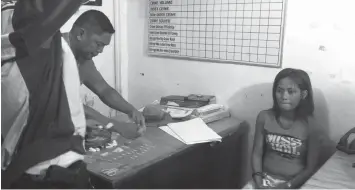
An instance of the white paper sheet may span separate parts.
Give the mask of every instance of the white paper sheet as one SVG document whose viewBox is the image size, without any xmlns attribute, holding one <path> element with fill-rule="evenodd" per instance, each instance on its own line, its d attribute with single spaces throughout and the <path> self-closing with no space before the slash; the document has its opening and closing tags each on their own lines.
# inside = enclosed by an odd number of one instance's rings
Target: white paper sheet
<svg viewBox="0 0 355 190">
<path fill-rule="evenodd" d="M 177 139 L 181 141 L 186 144 L 192 144 L 208 142 L 217 141 L 221 141 L 222 137 L 220 136 L 205 124 L 201 118 L 197 118 L 186 121 L 175 123 L 171 123 L 167 125 L 169 126 L 163 126 L 159 128 L 161 129 Z"/>
</svg>

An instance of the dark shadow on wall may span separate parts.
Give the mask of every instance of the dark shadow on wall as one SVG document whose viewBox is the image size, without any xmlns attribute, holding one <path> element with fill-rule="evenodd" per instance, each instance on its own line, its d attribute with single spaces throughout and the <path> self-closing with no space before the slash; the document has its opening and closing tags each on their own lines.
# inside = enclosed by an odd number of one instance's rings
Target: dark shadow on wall
<svg viewBox="0 0 355 190">
<path fill-rule="evenodd" d="M 246 184 L 251 178 L 251 165 L 250 158 L 253 144 L 255 128 L 255 121 L 257 116 L 260 111 L 271 108 L 273 103 L 272 96 L 272 83 L 263 83 L 243 88 L 235 93 L 227 102 L 232 116 L 241 120 L 246 120 L 250 124 L 249 141 L 248 145 L 247 158 L 245 162 L 246 167 L 242 179 L 243 184 Z M 327 159 L 334 153 L 335 147 L 334 143 L 330 140 L 329 135 L 329 113 L 327 103 L 325 98 L 323 94 L 319 89 L 315 88 L 313 93 L 314 95 L 315 109 L 314 116 L 316 120 L 320 124 L 321 138 L 321 154 L 319 160 L 319 167 L 324 164 Z"/>
<path fill-rule="evenodd" d="M 329 113 L 328 104 L 322 91 L 316 88 L 313 88 L 314 104 L 315 104 L 314 117 L 317 122 L 319 125 L 319 131 L 321 132 L 320 136 L 321 140 L 321 149 L 319 157 L 318 166 L 319 167 L 321 167 L 329 158 L 335 151 L 335 144 L 330 138 L 330 130 Z"/>
<path fill-rule="evenodd" d="M 228 101 L 229 108 L 232 115 L 233 116 L 240 119 L 247 120 L 254 127 L 256 117 L 258 113 L 262 110 L 270 108 L 272 105 L 272 83 L 262 83 L 251 86 L 243 88 L 236 92 Z M 254 133 L 254 131 L 251 132 Z"/>
<path fill-rule="evenodd" d="M 246 184 L 251 178 L 251 166 L 250 157 L 253 144 L 255 127 L 255 121 L 258 113 L 263 110 L 268 109 L 272 106 L 272 83 L 262 83 L 250 86 L 241 89 L 234 94 L 227 102 L 229 108 L 232 116 L 241 120 L 245 120 L 249 123 L 250 127 L 248 139 L 248 147 L 245 148 L 248 150 L 243 153 L 247 153 L 246 158 L 243 162 L 242 166 L 245 166 L 244 171 L 241 178 L 242 184 Z"/>
<path fill-rule="evenodd" d="M 328 109 L 326 100 L 321 90 L 314 88 L 313 91 L 314 101 L 315 107 L 314 116 L 321 128 L 320 130 L 325 134 L 329 136 L 329 130 L 330 132 L 329 125 L 329 111 Z"/>
</svg>

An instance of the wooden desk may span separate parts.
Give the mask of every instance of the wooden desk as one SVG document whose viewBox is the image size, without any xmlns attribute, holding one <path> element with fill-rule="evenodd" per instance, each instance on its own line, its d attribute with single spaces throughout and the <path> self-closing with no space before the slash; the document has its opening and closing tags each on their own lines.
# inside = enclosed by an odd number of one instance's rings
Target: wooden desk
<svg viewBox="0 0 355 190">
<path fill-rule="evenodd" d="M 132 142 L 132 144 L 137 143 L 149 144 L 155 146 L 135 160 L 125 158 L 113 163 L 102 161 L 98 161 L 88 164 L 88 170 L 93 174 L 94 180 L 98 188 L 198 188 L 240 188 L 241 186 L 239 179 L 246 166 L 242 164 L 246 156 L 248 132 L 249 128 L 247 123 L 232 118 L 228 118 L 209 124 L 211 128 L 224 138 L 222 142 L 217 144 L 211 143 L 206 143 L 191 145 L 186 145 L 158 128 L 148 128 L 144 136 L 139 138 Z M 121 164 L 125 165 L 118 174 L 112 177 L 106 176 L 100 172 L 103 169 L 117 166 L 117 164 Z"/>
<path fill-rule="evenodd" d="M 332 157 L 302 186 L 302 189 L 355 189 L 355 168 L 352 167 L 352 165 L 355 161 L 355 155 L 349 155 L 339 151 L 336 151 Z"/>
</svg>

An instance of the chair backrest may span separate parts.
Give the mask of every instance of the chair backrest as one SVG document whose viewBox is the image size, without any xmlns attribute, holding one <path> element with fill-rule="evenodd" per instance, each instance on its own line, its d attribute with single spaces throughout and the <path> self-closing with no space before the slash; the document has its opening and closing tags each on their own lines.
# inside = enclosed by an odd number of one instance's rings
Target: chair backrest
<svg viewBox="0 0 355 190">
<path fill-rule="evenodd" d="M 2 4 L 1 9 L 1 34 L 7 34 L 11 32 L 13 32 L 12 21 L 12 16 L 14 11 L 15 5 L 15 3 L 13 2 L 10 2 Z"/>
<path fill-rule="evenodd" d="M 10 61 L 6 61 L 6 64 L 2 64 L 1 69 L 1 109 L 5 111 L 1 111 L 1 122 L 2 144 L 1 149 L 3 157 L 1 166 L 4 170 L 11 161 L 11 158 L 15 152 L 19 140 L 23 130 L 26 125 L 29 112 L 29 104 L 28 100 L 29 94 L 26 84 L 18 67 L 16 61 L 12 60 Z M 13 31 L 12 24 L 12 16 L 14 9 L 14 3 L 10 3 L 2 4 L 2 35 L 7 34 Z M 11 57 L 15 57 L 15 52 L 13 47 L 2 47 L 1 60 L 7 60 Z"/>
</svg>

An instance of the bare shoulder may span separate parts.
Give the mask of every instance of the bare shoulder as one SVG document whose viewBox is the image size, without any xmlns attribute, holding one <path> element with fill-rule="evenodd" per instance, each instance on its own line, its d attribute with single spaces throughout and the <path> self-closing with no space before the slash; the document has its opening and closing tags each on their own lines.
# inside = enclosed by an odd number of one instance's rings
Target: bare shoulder
<svg viewBox="0 0 355 190">
<path fill-rule="evenodd" d="M 264 110 L 260 112 L 259 113 L 257 117 L 257 123 L 264 123 L 267 117 L 268 118 L 270 117 L 273 116 L 273 112 L 270 110 Z"/>
<path fill-rule="evenodd" d="M 94 64 L 93 60 L 87 60 L 83 61 L 79 61 L 79 71 L 81 79 L 85 82 L 86 81 L 89 79 L 94 78 L 98 78 L 96 77 L 99 73 L 99 72 L 96 68 L 95 64 Z"/>
<path fill-rule="evenodd" d="M 84 71 L 87 70 L 97 70 L 93 60 L 82 60 L 84 61 L 79 61 L 79 69 Z"/>
<path fill-rule="evenodd" d="M 274 117 L 274 112 L 270 109 L 266 110 L 264 110 L 260 112 L 259 111 L 258 118 L 265 120 L 267 118 Z"/>
</svg>

